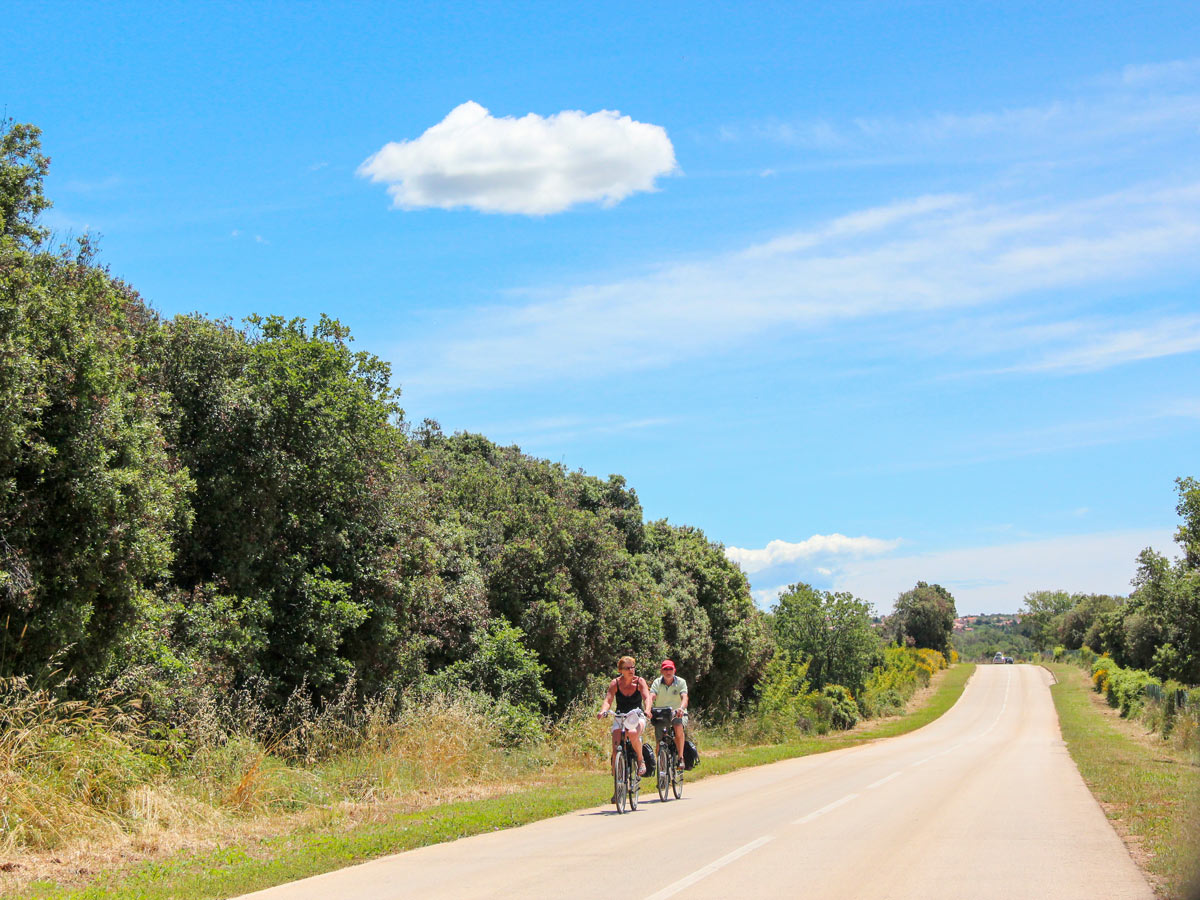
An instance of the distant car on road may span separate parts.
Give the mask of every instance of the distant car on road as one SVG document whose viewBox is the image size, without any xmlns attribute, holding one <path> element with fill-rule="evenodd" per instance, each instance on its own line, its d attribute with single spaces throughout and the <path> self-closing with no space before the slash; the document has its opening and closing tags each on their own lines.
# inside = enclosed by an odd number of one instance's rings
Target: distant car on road
<svg viewBox="0 0 1200 900">
<path fill-rule="evenodd" d="M 1005 664 L 1014 664 L 1014 658 L 1007 656 L 1002 659 Z"/>
<path fill-rule="evenodd" d="M 1002 664 L 1006 662 L 1006 658 L 1001 652 L 997 652 L 992 660 L 993 664 Z"/>
</svg>

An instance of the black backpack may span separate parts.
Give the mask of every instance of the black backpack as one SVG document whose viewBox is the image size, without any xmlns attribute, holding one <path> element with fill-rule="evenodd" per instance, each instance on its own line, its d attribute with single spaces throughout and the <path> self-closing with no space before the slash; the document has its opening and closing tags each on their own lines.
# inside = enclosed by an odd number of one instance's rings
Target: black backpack
<svg viewBox="0 0 1200 900">
<path fill-rule="evenodd" d="M 643 760 L 646 766 L 646 776 L 652 776 L 655 774 L 655 757 L 653 752 L 647 742 L 643 742 L 642 749 Z"/>
<path fill-rule="evenodd" d="M 700 764 L 700 758 L 698 749 L 694 741 L 689 736 L 684 743 L 684 770 L 691 770 Z"/>
</svg>

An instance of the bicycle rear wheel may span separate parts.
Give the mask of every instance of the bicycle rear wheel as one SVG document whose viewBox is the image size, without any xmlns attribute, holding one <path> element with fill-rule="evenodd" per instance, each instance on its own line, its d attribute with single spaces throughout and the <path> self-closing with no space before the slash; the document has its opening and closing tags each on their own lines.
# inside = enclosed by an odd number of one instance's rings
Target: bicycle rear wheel
<svg viewBox="0 0 1200 900">
<path fill-rule="evenodd" d="M 618 814 L 624 813 L 627 799 L 627 765 L 624 753 L 618 753 L 614 765 L 614 793 L 613 798 Z"/>
<path fill-rule="evenodd" d="M 671 776 L 669 768 L 670 757 L 664 746 L 661 743 L 658 748 L 656 756 L 657 768 L 657 789 L 660 800 L 664 802 L 668 799 Z"/>
</svg>

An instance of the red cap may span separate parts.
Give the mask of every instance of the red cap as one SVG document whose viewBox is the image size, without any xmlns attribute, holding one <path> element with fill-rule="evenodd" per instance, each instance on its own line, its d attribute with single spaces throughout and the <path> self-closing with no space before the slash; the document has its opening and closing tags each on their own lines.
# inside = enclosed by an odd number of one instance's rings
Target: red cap
<svg viewBox="0 0 1200 900">
<path fill-rule="evenodd" d="M 660 668 L 664 670 L 670 670 L 674 671 L 676 667 L 673 661 L 669 659 L 665 659 L 662 663 Z"/>
</svg>

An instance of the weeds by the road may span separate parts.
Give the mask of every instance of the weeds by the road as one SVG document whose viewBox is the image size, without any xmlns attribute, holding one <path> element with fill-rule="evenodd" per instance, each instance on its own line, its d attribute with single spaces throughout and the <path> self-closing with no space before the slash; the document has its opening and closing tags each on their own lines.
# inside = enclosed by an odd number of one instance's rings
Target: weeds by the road
<svg viewBox="0 0 1200 900">
<path fill-rule="evenodd" d="M 1155 882 L 1157 893 L 1173 900 L 1191 897 L 1200 886 L 1197 848 L 1200 844 L 1200 770 L 1190 753 L 1172 747 L 1134 722 L 1120 719 L 1093 690 L 1087 674 L 1072 665 L 1049 664 L 1058 682 L 1052 689 L 1062 731 L 1070 753 L 1094 795 L 1129 838 L 1139 860 Z"/>
<path fill-rule="evenodd" d="M 363 816 L 362 805 L 336 804 L 316 810 L 285 833 L 260 837 L 246 836 L 218 849 L 180 851 L 166 859 L 108 873 L 81 886 L 47 881 L 33 884 L 15 896 L 28 900 L 100 900 L 119 897 L 146 900 L 225 897 L 328 871 L 371 858 L 496 829 L 515 826 L 594 805 L 608 793 L 612 783 L 592 754 L 598 745 L 603 760 L 603 725 L 581 715 L 563 724 L 548 739 L 563 755 L 551 769 L 518 758 L 509 760 L 504 778 L 474 785 L 483 798 L 435 804 L 436 794 L 421 808 L 374 803 L 372 816 Z M 942 673 L 934 688 L 908 715 L 876 721 L 852 730 L 762 746 L 738 747 L 718 740 L 719 752 L 706 754 L 701 767 L 688 775 L 690 781 L 746 767 L 831 750 L 915 730 L 941 715 L 956 701 L 975 666 L 960 665 Z M 252 795 L 264 803 L 262 791 Z M 435 743 L 428 752 L 439 752 Z"/>
</svg>

